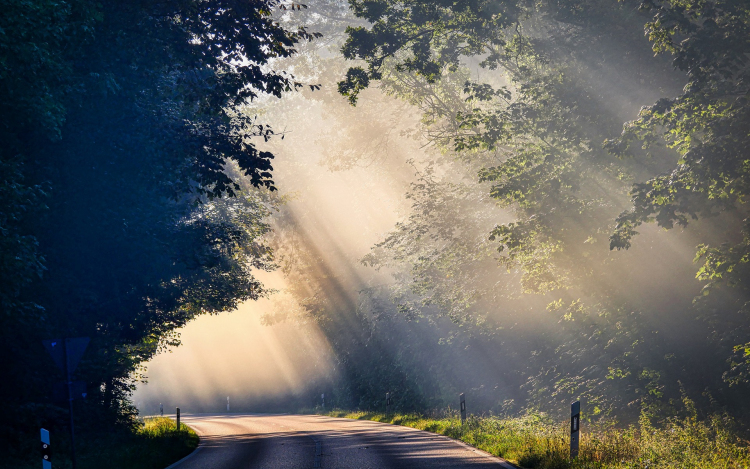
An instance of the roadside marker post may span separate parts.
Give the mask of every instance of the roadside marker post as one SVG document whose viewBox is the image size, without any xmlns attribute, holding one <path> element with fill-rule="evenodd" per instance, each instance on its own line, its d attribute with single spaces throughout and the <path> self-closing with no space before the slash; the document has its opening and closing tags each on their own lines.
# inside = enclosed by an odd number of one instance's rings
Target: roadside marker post
<svg viewBox="0 0 750 469">
<path fill-rule="evenodd" d="M 325 395 L 323 392 L 321 395 L 322 407 L 322 409 L 325 410 Z"/>
<path fill-rule="evenodd" d="M 460 409 L 461 423 L 462 427 L 465 423 L 466 419 L 466 408 L 465 397 L 464 393 L 461 393 L 459 397 L 460 397 Z"/>
<path fill-rule="evenodd" d="M 70 338 L 46 340 L 42 341 L 43 345 L 51 356 L 55 363 L 64 373 L 66 381 L 67 393 L 69 406 L 71 445 L 71 457 L 72 469 L 76 468 L 74 423 L 73 404 L 74 399 L 79 395 L 84 398 L 86 397 L 85 387 L 85 383 L 72 381 L 72 375 L 83 355 L 90 341 L 89 337 L 81 337 L 77 338 Z"/>
<path fill-rule="evenodd" d="M 390 391 L 389 393 L 388 391 L 386 394 L 386 418 L 388 417 L 391 404 L 392 404 L 391 395 Z"/>
<path fill-rule="evenodd" d="M 229 396 L 227 396 L 227 407 L 226 405 L 227 413 L 231 412 L 230 411 L 230 405 Z"/>
<path fill-rule="evenodd" d="M 573 459 L 577 458 L 579 450 L 580 434 L 580 401 L 576 401 L 571 404 L 571 424 L 570 429 L 571 433 L 570 442 L 570 458 Z"/>
<path fill-rule="evenodd" d="M 42 427 L 41 432 L 41 451 L 42 457 L 43 469 L 51 469 L 51 455 L 50 440 L 49 431 L 43 428 Z"/>
<path fill-rule="evenodd" d="M 178 406 L 176 409 L 176 429 L 178 433 L 180 430 L 180 409 Z"/>
</svg>

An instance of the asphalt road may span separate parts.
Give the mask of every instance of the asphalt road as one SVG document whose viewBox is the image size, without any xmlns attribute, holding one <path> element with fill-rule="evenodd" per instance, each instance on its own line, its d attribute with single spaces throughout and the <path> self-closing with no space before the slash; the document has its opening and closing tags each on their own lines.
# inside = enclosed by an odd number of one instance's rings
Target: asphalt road
<svg viewBox="0 0 750 469">
<path fill-rule="evenodd" d="M 182 421 L 192 427 L 201 436 L 201 443 L 196 451 L 184 459 L 172 465 L 168 469 L 300 469 L 314 468 L 331 469 L 415 469 L 425 468 L 494 469 L 502 467 L 513 469 L 507 462 L 459 442 L 442 436 L 409 428 L 374 422 L 306 415 L 239 414 L 197 415 L 183 415 Z"/>
</svg>

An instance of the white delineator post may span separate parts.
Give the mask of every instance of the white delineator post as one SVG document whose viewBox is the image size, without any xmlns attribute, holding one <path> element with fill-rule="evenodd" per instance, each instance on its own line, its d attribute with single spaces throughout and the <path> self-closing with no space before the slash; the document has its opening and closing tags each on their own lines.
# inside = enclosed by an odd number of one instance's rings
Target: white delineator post
<svg viewBox="0 0 750 469">
<path fill-rule="evenodd" d="M 325 410 L 325 395 L 323 392 L 321 395 L 322 405 L 322 409 Z"/>
<path fill-rule="evenodd" d="M 227 398 L 227 407 L 226 405 L 227 412 L 230 412 L 230 400 L 228 395 Z"/>
<path fill-rule="evenodd" d="M 460 407 L 461 425 L 463 426 L 466 420 L 466 408 L 465 397 L 464 393 L 461 393 L 459 397 L 460 397 Z"/>
<path fill-rule="evenodd" d="M 571 420 L 570 455 L 571 459 L 577 458 L 579 450 L 580 432 L 580 401 L 576 401 L 571 404 Z"/>
<path fill-rule="evenodd" d="M 43 428 L 42 427 L 41 432 L 41 445 L 42 459 L 43 469 L 51 469 L 51 455 L 50 440 L 49 431 Z"/>
</svg>

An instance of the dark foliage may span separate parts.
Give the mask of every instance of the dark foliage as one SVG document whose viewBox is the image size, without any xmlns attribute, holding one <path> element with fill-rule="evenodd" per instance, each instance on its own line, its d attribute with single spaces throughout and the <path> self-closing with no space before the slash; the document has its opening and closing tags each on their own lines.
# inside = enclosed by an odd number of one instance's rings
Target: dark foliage
<svg viewBox="0 0 750 469">
<path fill-rule="evenodd" d="M 0 374 L 0 400 L 16 417 L 0 426 L 0 441 L 12 445 L 19 427 L 52 416 L 50 396 L 53 383 L 63 378 L 41 347 L 41 339 L 89 335 L 92 340 L 77 373 L 88 384 L 89 396 L 84 413 L 93 422 L 127 421 L 132 414 L 127 399 L 140 364 L 166 344 L 177 342 L 172 332 L 197 315 L 231 310 L 241 301 L 260 298 L 266 292 L 250 270 L 272 268 L 272 252 L 261 243 L 269 197 L 257 189 L 273 190 L 271 154 L 257 149 L 252 139 L 272 137 L 274 131 L 256 120 L 240 116 L 232 109 L 261 95 L 280 96 L 301 86 L 290 74 L 272 69 L 271 61 L 293 55 L 297 43 L 317 37 L 304 29 L 286 30 L 271 17 L 277 0 L 90 2 L 86 0 L 63 2 L 35 0 L 0 2 L 0 214 Z M 240 176 L 256 188 L 239 185 Z"/>
</svg>

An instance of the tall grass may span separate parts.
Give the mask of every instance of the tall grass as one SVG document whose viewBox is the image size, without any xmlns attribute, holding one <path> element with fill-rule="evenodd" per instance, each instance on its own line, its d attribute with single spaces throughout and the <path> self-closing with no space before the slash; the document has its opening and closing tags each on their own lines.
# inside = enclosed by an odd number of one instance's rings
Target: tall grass
<svg viewBox="0 0 750 469">
<path fill-rule="evenodd" d="M 199 445 L 199 438 L 193 430 L 183 424 L 178 433 L 174 421 L 166 417 L 144 418 L 131 427 L 114 427 L 108 430 L 90 431 L 85 430 L 76 433 L 77 469 L 163 469 L 192 452 Z M 35 432 L 22 447 L 17 448 L 13 453 L 0 458 L 0 468 L 25 469 L 37 468 L 41 466 L 41 456 L 39 452 L 38 433 Z M 53 469 L 68 469 L 72 467 L 70 456 L 70 441 L 67 431 L 51 431 L 52 455 Z"/>
<path fill-rule="evenodd" d="M 115 469 L 162 469 L 166 467 L 192 452 L 199 445 L 199 438 L 195 432 L 183 423 L 178 433 L 174 420 L 164 417 L 143 418 L 136 427 L 133 432 L 120 434 L 104 434 L 97 440 L 90 435 L 80 453 L 78 466 L 82 469 L 92 469 L 105 467 Z M 98 443 L 103 450 L 98 452 L 93 449 Z"/>
<path fill-rule="evenodd" d="M 121 447 L 116 456 L 119 462 L 119 466 L 123 469 L 136 468 L 163 468 L 191 453 L 199 445 L 199 438 L 195 431 L 183 423 L 178 433 L 175 422 L 169 418 L 163 417 L 144 418 L 142 426 L 137 430 L 132 444 Z"/>
<path fill-rule="evenodd" d="M 733 432 L 731 420 L 724 416 L 713 416 L 701 421 L 693 415 L 687 418 L 667 420 L 657 427 L 643 416 L 638 424 L 623 428 L 584 426 L 582 430 L 579 457 L 571 462 L 569 458 L 569 422 L 555 422 L 540 414 L 529 414 L 521 418 L 469 417 L 463 427 L 455 414 L 434 418 L 413 414 L 382 415 L 374 413 L 335 411 L 327 414 L 333 416 L 372 420 L 407 426 L 448 436 L 459 440 L 525 468 L 538 469 L 574 469 L 578 468 L 617 469 L 657 469 L 662 468 L 707 469 L 750 469 L 750 446 Z"/>
</svg>

